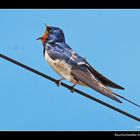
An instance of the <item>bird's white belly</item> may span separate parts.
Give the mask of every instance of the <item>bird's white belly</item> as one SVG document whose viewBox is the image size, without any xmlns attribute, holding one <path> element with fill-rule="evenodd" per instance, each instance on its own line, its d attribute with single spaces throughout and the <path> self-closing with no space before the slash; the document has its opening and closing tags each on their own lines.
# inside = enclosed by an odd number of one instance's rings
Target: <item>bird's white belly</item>
<svg viewBox="0 0 140 140">
<path fill-rule="evenodd" d="M 60 75 L 67 80 L 75 84 L 77 84 L 77 82 L 73 77 L 71 74 L 71 66 L 67 64 L 64 60 L 61 60 L 61 61 L 57 59 L 58 60 L 52 60 L 48 54 L 47 50 L 46 52 L 45 50 L 45 58 L 48 62 L 51 67 Z"/>
</svg>

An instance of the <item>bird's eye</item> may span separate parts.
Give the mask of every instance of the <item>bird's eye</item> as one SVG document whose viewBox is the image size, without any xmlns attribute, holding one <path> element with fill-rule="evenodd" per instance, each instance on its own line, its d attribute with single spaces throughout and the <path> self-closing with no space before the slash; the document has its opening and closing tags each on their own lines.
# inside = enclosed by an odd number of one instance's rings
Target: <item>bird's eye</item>
<svg viewBox="0 0 140 140">
<path fill-rule="evenodd" d="M 48 26 L 47 29 L 47 30 L 50 34 L 51 30 L 51 27 Z"/>
</svg>

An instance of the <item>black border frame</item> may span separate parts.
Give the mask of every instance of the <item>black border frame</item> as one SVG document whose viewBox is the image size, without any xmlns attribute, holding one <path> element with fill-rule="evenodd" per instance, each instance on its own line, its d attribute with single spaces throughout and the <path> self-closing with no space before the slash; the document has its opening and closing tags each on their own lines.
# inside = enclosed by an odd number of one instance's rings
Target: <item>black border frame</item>
<svg viewBox="0 0 140 140">
<path fill-rule="evenodd" d="M 86 1 L 82 0 L 73 1 L 75 0 L 67 1 L 69 0 L 44 0 L 40 1 L 36 0 L 29 1 L 25 0 L 21 1 L 15 0 L 7 1 L 1 1 L 0 5 L 0 9 L 46 9 L 140 9 L 140 3 L 138 0 L 128 1 L 122 1 L 104 0 L 93 0 L 95 1 L 90 0 Z M 50 139 L 57 138 L 66 138 L 64 139 L 71 138 L 77 138 L 82 137 L 80 138 L 99 137 L 140 137 L 140 131 L 46 131 L 48 130 L 44 131 L 18 131 L 14 130 L 16 131 L 0 131 L 0 137 L 7 138 L 40 138 L 38 139 L 47 138 L 52 138 Z"/>
</svg>

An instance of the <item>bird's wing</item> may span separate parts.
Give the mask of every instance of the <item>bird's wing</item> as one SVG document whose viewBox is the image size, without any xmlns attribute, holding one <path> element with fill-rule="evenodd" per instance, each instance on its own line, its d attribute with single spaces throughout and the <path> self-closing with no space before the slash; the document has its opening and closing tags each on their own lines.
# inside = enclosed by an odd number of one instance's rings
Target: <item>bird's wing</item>
<svg viewBox="0 0 140 140">
<path fill-rule="evenodd" d="M 121 86 L 113 82 L 101 74 L 96 70 L 86 61 L 86 67 L 90 70 L 92 74 L 96 76 L 103 84 L 110 87 L 124 90 L 125 89 Z"/>
<path fill-rule="evenodd" d="M 80 81 L 89 87 L 93 89 L 110 98 L 116 101 L 121 103 L 121 101 L 113 95 L 111 90 L 104 86 L 100 80 L 100 79 L 95 76 L 94 75 L 89 68 L 86 62 L 82 60 L 84 59 L 75 53 L 70 49 L 65 48 L 62 46 L 57 44 L 53 44 L 55 45 L 49 50 L 49 54 L 52 59 L 54 60 L 58 59 L 61 60 L 65 60 L 65 62 L 71 64 L 72 66 L 71 74 L 73 75 L 76 80 Z"/>
<path fill-rule="evenodd" d="M 83 83 L 89 87 L 108 97 L 120 103 L 122 103 L 120 100 L 113 95 L 111 90 L 103 85 L 98 78 L 93 75 L 86 67 L 85 65 L 78 65 L 80 66 L 76 66 L 72 67 L 71 73 L 74 77 L 75 79 Z"/>
<path fill-rule="evenodd" d="M 73 64 L 75 65 L 79 62 L 83 61 L 83 58 L 77 54 L 65 43 L 58 43 L 60 44 L 56 43 L 58 44 L 54 43 L 56 44 L 52 44 L 50 48 L 50 46 L 46 46 L 48 47 L 46 48 L 48 53 L 51 58 L 51 59 L 55 60 L 59 59 L 57 60 L 63 60 L 68 64 L 72 65 Z M 45 50 L 44 51 L 45 53 Z"/>
<path fill-rule="evenodd" d="M 51 48 L 50 46 L 46 46 L 48 47 L 44 49 L 47 49 L 48 53 L 51 58 L 51 59 L 56 60 L 57 59 L 61 60 L 70 61 L 71 55 L 72 55 L 71 52 L 71 48 L 65 43 L 58 44 L 54 43 L 55 44 L 51 44 Z M 44 51 L 45 53 L 45 50 Z"/>
</svg>

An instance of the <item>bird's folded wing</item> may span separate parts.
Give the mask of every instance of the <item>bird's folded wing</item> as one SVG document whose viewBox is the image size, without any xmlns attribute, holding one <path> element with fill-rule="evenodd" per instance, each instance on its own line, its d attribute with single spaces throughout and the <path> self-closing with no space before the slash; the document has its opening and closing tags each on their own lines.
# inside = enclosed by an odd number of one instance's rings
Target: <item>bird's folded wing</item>
<svg viewBox="0 0 140 140">
<path fill-rule="evenodd" d="M 101 74 L 97 71 L 87 62 L 86 63 L 87 68 L 91 71 L 91 74 L 92 72 L 94 76 L 95 75 L 103 84 L 108 86 L 111 87 L 124 90 L 125 89 L 121 86 L 113 82 Z"/>
<path fill-rule="evenodd" d="M 74 77 L 75 79 L 83 83 L 89 87 L 108 97 L 120 103 L 122 103 L 119 99 L 114 96 L 113 95 L 111 90 L 108 90 L 107 92 L 106 87 L 105 89 L 103 84 L 102 86 L 100 82 L 99 84 L 99 81 L 93 76 L 92 76 L 90 72 L 81 70 L 82 69 L 78 68 L 76 69 L 72 69 L 71 73 Z"/>
</svg>

